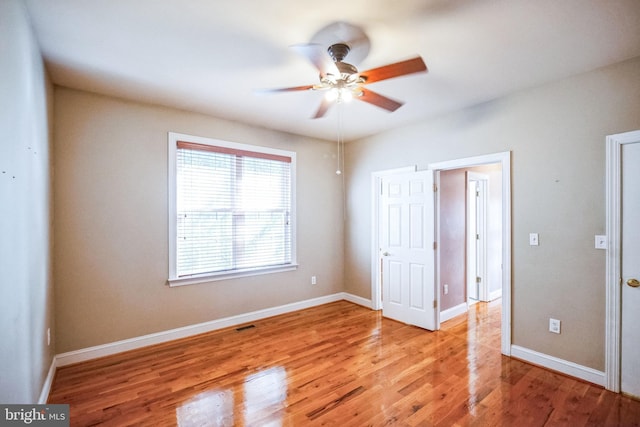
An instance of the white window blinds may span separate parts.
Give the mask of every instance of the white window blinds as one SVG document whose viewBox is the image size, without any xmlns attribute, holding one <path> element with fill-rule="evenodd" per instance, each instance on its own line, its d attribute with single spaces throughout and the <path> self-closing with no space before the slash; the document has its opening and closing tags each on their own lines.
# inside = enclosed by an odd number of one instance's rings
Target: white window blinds
<svg viewBox="0 0 640 427">
<path fill-rule="evenodd" d="M 239 271 L 292 264 L 291 181 L 291 157 L 183 141 L 178 141 L 176 155 L 176 276 L 181 277 L 211 273 Z"/>
</svg>

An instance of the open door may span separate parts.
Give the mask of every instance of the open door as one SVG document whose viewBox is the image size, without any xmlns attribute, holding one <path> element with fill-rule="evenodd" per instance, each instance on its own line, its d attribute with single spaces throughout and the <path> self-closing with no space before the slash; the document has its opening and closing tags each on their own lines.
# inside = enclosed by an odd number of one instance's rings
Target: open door
<svg viewBox="0 0 640 427">
<path fill-rule="evenodd" d="M 481 301 L 490 301 L 489 294 L 487 287 L 487 193 L 489 176 L 485 174 L 466 170 L 467 196 L 467 224 L 466 236 L 467 244 L 466 252 L 467 304 L 471 305 Z"/>
<path fill-rule="evenodd" d="M 379 249 L 382 283 L 382 300 L 383 316 L 430 330 L 437 329 L 437 304 L 435 284 L 435 214 L 434 210 L 433 171 L 428 170 L 392 174 L 382 178 L 379 209 Z"/>
</svg>

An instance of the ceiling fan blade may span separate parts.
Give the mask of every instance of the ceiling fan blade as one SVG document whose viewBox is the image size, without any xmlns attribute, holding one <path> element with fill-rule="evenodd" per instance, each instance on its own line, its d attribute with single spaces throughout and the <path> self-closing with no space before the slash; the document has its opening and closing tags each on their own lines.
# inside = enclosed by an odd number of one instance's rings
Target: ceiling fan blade
<svg viewBox="0 0 640 427">
<path fill-rule="evenodd" d="M 315 87 L 315 85 L 305 85 L 303 86 L 289 87 L 283 88 L 261 89 L 256 89 L 255 92 L 258 93 L 266 93 L 289 92 L 302 91 L 313 90 Z"/>
<path fill-rule="evenodd" d="M 360 77 L 364 78 L 366 84 L 374 82 L 388 79 L 410 74 L 428 71 L 427 67 L 422 58 L 420 56 L 412 59 L 407 60 L 391 64 L 361 72 Z"/>
<path fill-rule="evenodd" d="M 367 89 L 362 88 L 362 93 L 360 96 L 353 98 L 363 101 L 392 112 L 396 110 L 403 105 L 403 103 L 392 99 Z"/>
<path fill-rule="evenodd" d="M 333 103 L 333 102 L 326 99 L 326 97 L 323 97 L 320 105 L 314 117 L 312 118 L 315 119 L 320 118 L 324 116 Z"/>
<path fill-rule="evenodd" d="M 329 74 L 336 76 L 340 74 L 336 65 L 333 60 L 329 55 L 326 49 L 322 45 L 314 43 L 310 43 L 308 44 L 299 44 L 291 46 L 291 48 L 301 55 L 307 58 L 320 72 L 321 76 Z"/>
</svg>

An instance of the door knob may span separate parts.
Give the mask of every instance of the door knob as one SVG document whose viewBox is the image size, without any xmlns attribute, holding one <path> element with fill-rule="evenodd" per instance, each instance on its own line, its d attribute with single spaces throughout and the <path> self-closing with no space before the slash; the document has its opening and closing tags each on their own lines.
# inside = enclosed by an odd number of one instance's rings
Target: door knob
<svg viewBox="0 0 640 427">
<path fill-rule="evenodd" d="M 386 257 L 392 255 L 388 252 L 384 252 L 382 255 Z"/>
<path fill-rule="evenodd" d="M 635 288 L 640 287 L 640 282 L 639 280 L 635 278 L 630 278 L 632 279 L 627 280 L 627 282 L 626 282 L 628 286 L 633 287 Z"/>
</svg>

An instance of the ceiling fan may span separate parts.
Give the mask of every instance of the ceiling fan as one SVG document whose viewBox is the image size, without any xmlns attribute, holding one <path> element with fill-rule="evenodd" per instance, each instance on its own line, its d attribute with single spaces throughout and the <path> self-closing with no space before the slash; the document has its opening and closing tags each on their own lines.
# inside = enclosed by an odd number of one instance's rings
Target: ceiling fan
<svg viewBox="0 0 640 427">
<path fill-rule="evenodd" d="M 266 90 L 266 92 L 289 92 L 310 90 L 327 92 L 313 118 L 322 118 L 334 103 L 346 102 L 355 99 L 366 102 L 391 112 L 397 110 L 403 103 L 380 94 L 365 87 L 366 85 L 376 82 L 410 74 L 429 71 L 421 56 L 360 72 L 355 66 L 344 61 L 351 50 L 357 50 L 360 55 L 368 53 L 368 39 L 361 29 L 350 24 L 341 22 L 329 25 L 316 34 L 312 40 L 323 41 L 334 39 L 328 45 L 316 42 L 291 46 L 295 51 L 309 60 L 319 70 L 319 83 L 307 85 Z"/>
</svg>

